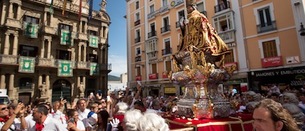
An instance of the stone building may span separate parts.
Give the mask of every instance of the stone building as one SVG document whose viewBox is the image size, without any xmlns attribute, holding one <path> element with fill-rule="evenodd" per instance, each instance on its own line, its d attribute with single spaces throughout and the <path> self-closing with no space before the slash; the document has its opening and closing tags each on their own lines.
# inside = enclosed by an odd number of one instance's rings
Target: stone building
<svg viewBox="0 0 305 131">
<path fill-rule="evenodd" d="M 49 101 L 54 101 L 64 97 L 69 101 L 76 97 L 85 97 L 91 92 L 98 90 L 102 90 L 105 95 L 107 91 L 107 78 L 108 74 L 111 70 L 111 66 L 108 62 L 108 28 L 110 24 L 110 18 L 105 9 L 106 4 L 106 0 L 101 0 L 100 11 L 90 11 L 89 5 L 86 0 L 2 0 L 0 3 L 0 81 L 0 89 L 8 89 L 8 94 L 11 99 L 22 99 L 26 104 L 34 99 L 39 98 Z"/>
</svg>

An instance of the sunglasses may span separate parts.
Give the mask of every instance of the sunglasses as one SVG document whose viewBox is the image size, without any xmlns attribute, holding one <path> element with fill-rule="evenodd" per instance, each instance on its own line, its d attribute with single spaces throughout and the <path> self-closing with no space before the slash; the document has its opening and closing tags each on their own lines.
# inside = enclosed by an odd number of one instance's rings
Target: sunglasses
<svg viewBox="0 0 305 131">
<path fill-rule="evenodd" d="M 4 107 L 0 109 L 2 110 L 1 111 L 8 109 L 8 107 Z"/>
</svg>

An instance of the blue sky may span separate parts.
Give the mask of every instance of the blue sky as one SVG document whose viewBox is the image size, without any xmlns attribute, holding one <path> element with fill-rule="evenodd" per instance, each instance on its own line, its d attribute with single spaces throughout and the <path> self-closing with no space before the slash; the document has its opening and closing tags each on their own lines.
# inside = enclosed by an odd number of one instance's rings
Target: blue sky
<svg viewBox="0 0 305 131">
<path fill-rule="evenodd" d="M 110 73 L 110 75 L 120 76 L 120 74 L 128 72 L 127 71 L 127 66 L 126 39 L 126 20 L 124 17 L 126 14 L 126 1 L 124 0 L 107 0 L 106 10 L 111 19 L 111 23 L 109 29 L 109 45 L 110 43 L 109 51 L 109 55 L 108 60 L 110 61 L 108 62 L 112 64 L 112 70 Z M 99 10 L 100 8 L 99 3 L 100 5 L 101 0 L 94 0 L 94 7 L 93 5 L 94 10 Z"/>
</svg>

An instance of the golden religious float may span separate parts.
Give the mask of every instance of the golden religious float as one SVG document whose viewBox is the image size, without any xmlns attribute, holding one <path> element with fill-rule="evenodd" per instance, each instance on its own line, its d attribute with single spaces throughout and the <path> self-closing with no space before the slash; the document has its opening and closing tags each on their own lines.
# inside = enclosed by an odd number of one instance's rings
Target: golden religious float
<svg viewBox="0 0 305 131">
<path fill-rule="evenodd" d="M 221 39 L 204 14 L 200 13 L 195 6 L 195 1 L 191 0 L 186 0 L 187 14 L 187 18 L 180 19 L 180 26 L 182 33 L 181 39 L 180 40 L 178 52 L 172 55 L 174 67 L 169 77 L 173 83 L 177 84 L 185 88 L 184 97 L 177 102 L 178 110 L 178 117 L 195 118 L 204 118 L 227 117 L 230 115 L 230 104 L 228 99 L 223 96 L 218 90 L 218 85 L 229 79 L 236 68 L 236 66 L 224 67 L 224 62 L 225 54 L 229 53 L 226 43 Z"/>
</svg>

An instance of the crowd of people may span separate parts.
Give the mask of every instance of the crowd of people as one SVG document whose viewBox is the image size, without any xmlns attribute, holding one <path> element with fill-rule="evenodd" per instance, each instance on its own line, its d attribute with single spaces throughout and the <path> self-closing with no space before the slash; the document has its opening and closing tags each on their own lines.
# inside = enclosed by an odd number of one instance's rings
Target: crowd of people
<svg viewBox="0 0 305 131">
<path fill-rule="evenodd" d="M 65 100 L 56 101 L 52 103 L 35 101 L 30 105 L 25 105 L 21 102 L 8 104 L 0 103 L 0 126 L 2 131 L 16 131 L 20 130 L 37 131 L 110 131 L 169 131 L 169 126 L 164 118 L 165 114 L 174 116 L 178 109 L 176 103 L 180 98 L 176 96 L 163 96 L 159 97 L 155 96 L 141 97 L 141 86 L 137 85 L 137 90 L 132 94 L 127 87 L 125 93 L 109 92 L 107 96 L 103 97 L 97 94 L 93 96 L 91 95 L 87 98 L 76 99 L 70 106 L 65 106 Z M 237 113 L 253 113 L 253 128 L 257 131 L 262 131 L 274 129 L 274 131 L 298 131 L 304 129 L 304 124 L 305 118 L 304 114 L 305 108 L 305 93 L 301 90 L 298 92 L 270 92 L 266 96 L 250 91 L 239 93 L 235 91 L 231 95 L 226 95 L 230 100 L 232 104 L 232 114 Z"/>
</svg>

